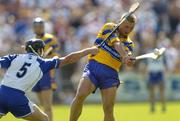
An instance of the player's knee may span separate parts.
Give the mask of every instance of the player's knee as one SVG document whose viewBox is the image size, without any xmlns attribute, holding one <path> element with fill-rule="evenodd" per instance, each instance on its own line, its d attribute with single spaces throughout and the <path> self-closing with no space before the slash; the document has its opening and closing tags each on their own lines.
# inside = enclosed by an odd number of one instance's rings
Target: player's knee
<svg viewBox="0 0 180 121">
<path fill-rule="evenodd" d="M 50 112 L 52 111 L 52 106 L 50 105 L 46 105 L 45 107 L 44 105 L 44 109 L 47 113 L 47 111 Z"/>
<path fill-rule="evenodd" d="M 103 108 L 104 108 L 105 115 L 106 114 L 110 115 L 113 114 L 113 110 L 114 104 L 112 103 L 109 103 L 105 104 Z"/>
<path fill-rule="evenodd" d="M 49 118 L 47 114 L 42 114 L 41 116 L 37 117 L 35 119 L 30 119 L 30 120 L 33 120 L 33 121 L 49 121 Z M 28 120 L 29 120 L 29 119 Z"/>
<path fill-rule="evenodd" d="M 77 101 L 84 101 L 87 95 L 86 94 L 81 92 L 82 93 L 77 93 L 77 94 L 74 99 Z"/>
<path fill-rule="evenodd" d="M 49 118 L 47 114 L 44 114 L 43 119 L 43 121 L 49 121 Z"/>
<path fill-rule="evenodd" d="M 52 105 L 48 102 L 43 102 L 43 107 L 45 111 L 51 111 L 52 109 Z"/>
</svg>

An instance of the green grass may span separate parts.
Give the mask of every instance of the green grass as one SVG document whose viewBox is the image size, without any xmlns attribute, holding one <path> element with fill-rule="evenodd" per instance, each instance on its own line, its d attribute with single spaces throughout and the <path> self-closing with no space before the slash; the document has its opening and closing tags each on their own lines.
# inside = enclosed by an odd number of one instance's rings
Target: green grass
<svg viewBox="0 0 180 121">
<path fill-rule="evenodd" d="M 126 103 L 128 104 L 116 104 L 115 109 L 115 113 L 116 121 L 180 121 L 180 103 L 168 103 L 167 108 L 167 112 L 163 113 L 161 111 L 160 105 L 157 105 L 156 109 L 157 109 L 155 113 L 150 113 L 149 110 L 149 106 L 147 103 L 139 104 L 132 104 Z M 85 105 L 83 111 L 82 115 L 79 120 L 80 121 L 103 121 L 103 114 L 101 105 Z M 69 111 L 69 106 L 59 105 L 53 107 L 54 111 L 54 121 L 68 121 Z M 21 119 L 16 119 L 10 114 L 6 115 L 8 116 L 3 117 L 0 121 L 24 121 Z"/>
</svg>

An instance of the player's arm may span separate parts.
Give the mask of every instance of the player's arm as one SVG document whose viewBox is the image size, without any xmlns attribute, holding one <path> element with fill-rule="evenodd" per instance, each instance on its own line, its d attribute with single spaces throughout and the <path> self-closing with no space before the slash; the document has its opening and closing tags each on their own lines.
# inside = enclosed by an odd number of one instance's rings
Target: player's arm
<svg viewBox="0 0 180 121">
<path fill-rule="evenodd" d="M 8 68 L 13 60 L 18 56 L 14 54 L 15 55 L 9 55 L 1 57 L 0 58 L 0 68 Z"/>
<path fill-rule="evenodd" d="M 133 65 L 135 60 L 133 59 L 132 54 L 130 51 L 126 51 L 123 46 L 123 42 L 122 44 L 121 41 L 115 41 L 114 40 L 113 45 L 116 51 L 120 54 L 122 61 L 126 63 L 126 65 L 131 66 Z"/>
<path fill-rule="evenodd" d="M 89 55 L 87 54 L 91 54 L 94 55 L 98 53 L 98 48 L 94 46 L 95 47 L 88 48 L 75 52 L 72 53 L 64 57 L 60 58 L 60 62 L 59 66 L 63 66 L 77 61 L 83 57 Z"/>
<path fill-rule="evenodd" d="M 114 47 L 117 52 L 121 55 L 122 59 L 126 57 L 127 56 L 128 56 L 127 52 L 124 50 L 123 45 L 120 41 L 115 41 L 113 44 Z"/>
<path fill-rule="evenodd" d="M 59 58 L 59 57 L 56 56 L 52 58 L 47 59 L 39 58 L 38 59 L 39 63 L 41 63 L 41 68 L 43 72 L 44 73 L 45 73 L 51 70 L 51 69 L 58 68 L 58 67 L 66 65 L 77 61 L 83 57 L 89 54 L 90 54 L 94 55 L 98 53 L 98 48 L 94 46 L 94 47 L 84 49 L 80 51 L 74 52 L 64 57 Z"/>
<path fill-rule="evenodd" d="M 113 33 L 109 38 L 110 43 L 113 45 L 117 52 L 121 55 L 121 59 L 124 61 L 127 61 L 125 60 L 129 57 L 127 52 L 125 50 L 123 46 L 123 43 L 122 43 L 117 35 L 118 34 Z M 109 35 L 112 31 L 115 25 L 112 23 L 107 23 L 103 26 L 102 31 L 102 35 L 108 37 Z"/>
</svg>

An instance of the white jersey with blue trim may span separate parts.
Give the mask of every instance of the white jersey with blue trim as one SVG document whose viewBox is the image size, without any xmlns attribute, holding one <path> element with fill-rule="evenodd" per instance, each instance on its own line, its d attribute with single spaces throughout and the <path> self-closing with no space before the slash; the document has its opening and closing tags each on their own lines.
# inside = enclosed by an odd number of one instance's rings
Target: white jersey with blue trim
<svg viewBox="0 0 180 121">
<path fill-rule="evenodd" d="M 164 72 L 166 63 L 165 57 L 163 56 L 162 55 L 159 59 L 155 60 L 151 59 L 147 59 L 146 64 L 147 64 L 147 68 L 148 72 Z"/>
<path fill-rule="evenodd" d="M 11 55 L 5 56 L 0 58 L 0 67 L 2 68 L 6 68 L 7 70 L 3 79 L 1 83 L 1 85 L 5 85 L 5 86 L 13 88 L 24 91 L 25 92 L 28 90 L 32 89 L 33 86 L 42 78 L 43 74 L 50 70 L 54 68 L 57 68 L 59 64 L 59 58 L 45 59 L 43 59 L 31 53 L 26 53 L 28 54 Z"/>
</svg>

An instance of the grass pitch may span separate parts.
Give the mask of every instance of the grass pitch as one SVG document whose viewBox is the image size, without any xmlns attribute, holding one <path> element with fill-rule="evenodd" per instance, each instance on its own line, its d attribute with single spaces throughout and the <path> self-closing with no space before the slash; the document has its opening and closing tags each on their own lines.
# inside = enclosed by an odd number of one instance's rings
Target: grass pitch
<svg viewBox="0 0 180 121">
<path fill-rule="evenodd" d="M 142 103 L 134 104 L 128 103 L 126 104 L 116 104 L 115 109 L 115 115 L 116 121 L 180 121 L 180 103 L 168 103 L 167 106 L 167 112 L 164 113 L 162 112 L 159 104 L 156 106 L 156 112 L 154 113 L 150 113 L 149 110 L 149 105 L 146 103 L 140 104 Z M 83 111 L 83 112 L 79 120 L 80 121 L 103 121 L 103 113 L 101 105 L 97 104 L 92 104 L 94 105 L 85 105 Z M 69 111 L 70 106 L 61 105 L 57 105 L 53 107 L 54 113 L 54 121 L 68 121 Z M 14 118 L 9 112 L 9 114 L 2 118 L 0 121 L 25 121 L 23 120 Z"/>
</svg>

